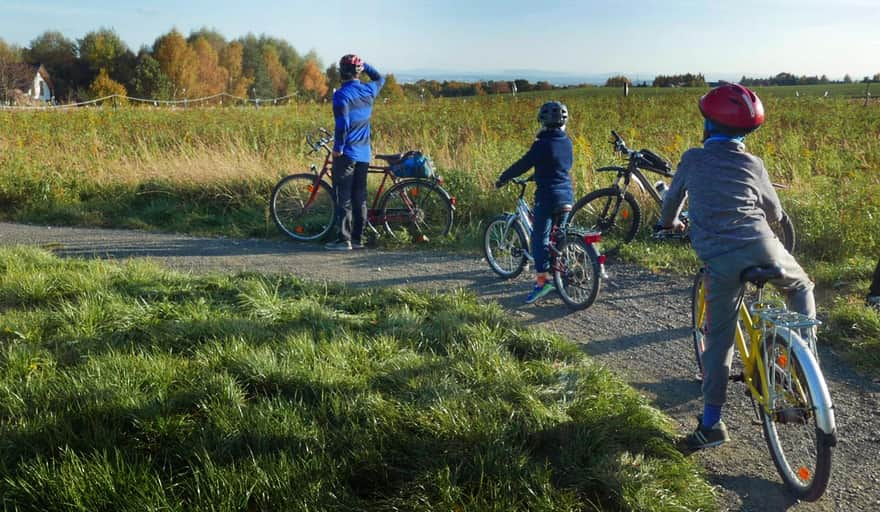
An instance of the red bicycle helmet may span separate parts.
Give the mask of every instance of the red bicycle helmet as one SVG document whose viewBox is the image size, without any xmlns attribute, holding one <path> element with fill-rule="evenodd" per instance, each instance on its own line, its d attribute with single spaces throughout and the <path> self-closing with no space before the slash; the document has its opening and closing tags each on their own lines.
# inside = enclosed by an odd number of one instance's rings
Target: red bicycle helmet
<svg viewBox="0 0 880 512">
<path fill-rule="evenodd" d="M 724 84 L 713 89 L 699 99 L 699 108 L 703 116 L 721 128 L 744 134 L 758 128 L 765 120 L 762 102 L 754 92 L 748 88 L 738 84 Z"/>
<path fill-rule="evenodd" d="M 341 73 L 355 76 L 364 70 L 364 63 L 362 59 L 355 54 L 346 54 L 339 60 L 339 68 Z"/>
</svg>

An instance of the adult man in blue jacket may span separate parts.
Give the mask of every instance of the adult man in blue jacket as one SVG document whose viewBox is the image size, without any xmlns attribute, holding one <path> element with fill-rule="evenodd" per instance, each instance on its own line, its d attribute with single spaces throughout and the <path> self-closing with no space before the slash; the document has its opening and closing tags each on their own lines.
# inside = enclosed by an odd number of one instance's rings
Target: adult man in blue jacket
<svg viewBox="0 0 880 512">
<path fill-rule="evenodd" d="M 363 233 L 367 214 L 366 195 L 368 166 L 371 159 L 370 118 L 374 101 L 386 80 L 371 66 L 353 53 L 340 58 L 339 69 L 343 83 L 333 96 L 333 108 L 335 120 L 335 129 L 333 155 L 333 185 L 336 195 L 336 214 L 338 233 L 337 239 L 325 245 L 327 250 L 344 251 L 363 248 Z M 367 73 L 372 82 L 364 84 L 357 78 L 362 71 Z"/>
</svg>

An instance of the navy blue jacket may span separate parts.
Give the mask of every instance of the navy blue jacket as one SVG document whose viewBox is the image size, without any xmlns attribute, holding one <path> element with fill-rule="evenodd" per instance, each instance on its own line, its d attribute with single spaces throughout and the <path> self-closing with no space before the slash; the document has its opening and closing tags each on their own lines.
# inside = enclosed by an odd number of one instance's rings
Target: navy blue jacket
<svg viewBox="0 0 880 512">
<path fill-rule="evenodd" d="M 364 71 L 372 81 L 365 84 L 356 79 L 350 80 L 343 83 L 333 96 L 333 108 L 335 120 L 334 151 L 340 152 L 358 162 L 367 162 L 371 161 L 370 118 L 374 100 L 385 83 L 385 79 L 370 64 L 364 64 Z"/>
<path fill-rule="evenodd" d="M 534 167 L 534 178 L 537 186 L 535 194 L 535 202 L 550 207 L 573 203 L 573 188 L 570 176 L 570 170 L 573 164 L 573 144 L 563 129 L 548 129 L 539 132 L 529 151 L 520 159 L 512 165 L 500 176 L 499 181 L 504 182 L 521 175 L 530 169 Z"/>
</svg>

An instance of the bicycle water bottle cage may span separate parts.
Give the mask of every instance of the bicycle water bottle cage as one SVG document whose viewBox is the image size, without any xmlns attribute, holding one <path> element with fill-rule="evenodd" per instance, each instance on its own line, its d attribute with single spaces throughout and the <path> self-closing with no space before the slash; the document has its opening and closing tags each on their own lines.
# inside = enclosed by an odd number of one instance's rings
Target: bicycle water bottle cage
<svg viewBox="0 0 880 512">
<path fill-rule="evenodd" d="M 751 283 L 761 288 L 769 281 L 780 278 L 785 277 L 785 273 L 783 269 L 775 264 L 770 266 L 757 266 L 746 268 L 740 275 L 740 281 L 744 283 Z"/>
</svg>

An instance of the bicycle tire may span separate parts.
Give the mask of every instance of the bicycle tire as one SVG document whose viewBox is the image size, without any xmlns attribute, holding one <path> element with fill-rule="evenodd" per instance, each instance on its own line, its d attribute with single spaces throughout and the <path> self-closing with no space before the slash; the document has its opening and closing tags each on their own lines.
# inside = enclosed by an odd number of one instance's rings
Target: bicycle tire
<svg viewBox="0 0 880 512">
<path fill-rule="evenodd" d="M 580 237 L 570 235 L 559 249 L 560 253 L 553 265 L 553 273 L 554 283 L 559 294 L 568 307 L 575 310 L 583 310 L 593 304 L 599 293 L 601 274 L 601 268 L 598 257 L 598 252 L 593 244 L 588 244 Z"/>
<path fill-rule="evenodd" d="M 707 317 L 706 312 L 704 282 L 705 269 L 700 269 L 695 275 L 693 284 L 691 290 L 691 322 L 694 352 L 699 374 L 699 379 L 702 380 L 703 372 L 702 355 L 705 348 L 705 342 L 707 329 L 706 322 Z"/>
<path fill-rule="evenodd" d="M 317 180 L 318 190 L 313 194 L 316 178 L 313 174 L 295 174 L 287 176 L 278 182 L 272 192 L 270 203 L 270 214 L 275 224 L 282 233 L 297 241 L 312 241 L 321 239 L 333 228 L 336 218 L 336 204 L 332 187 L 322 180 Z"/>
<path fill-rule="evenodd" d="M 511 222 L 511 215 L 498 215 L 488 223 L 483 233 L 483 252 L 492 271 L 501 277 L 507 279 L 512 279 L 518 276 L 525 268 L 528 261 L 529 241 L 521 224 L 515 219 Z M 494 241 L 503 242 L 502 247 L 497 247 Z"/>
<path fill-rule="evenodd" d="M 640 227 L 641 221 L 641 209 L 635 197 L 627 190 L 621 199 L 619 188 L 610 187 L 593 191 L 577 201 L 570 215 L 569 220 L 570 225 L 585 231 L 600 232 L 602 236 L 602 248 L 606 256 L 615 256 L 619 251 L 621 246 L 630 242 L 634 239 Z"/>
<path fill-rule="evenodd" d="M 381 197 L 377 222 L 383 224 L 387 233 L 394 239 L 426 242 L 447 236 L 451 229 L 454 213 L 452 202 L 448 194 L 436 183 L 420 179 L 409 179 L 398 182 L 387 190 Z"/>
<path fill-rule="evenodd" d="M 807 368 L 812 368 L 813 361 L 801 361 L 797 351 L 790 350 L 789 341 L 782 335 L 770 333 L 762 343 L 761 355 L 763 359 L 766 382 L 771 382 L 769 374 L 776 373 L 774 389 L 781 391 L 780 395 L 788 401 L 782 408 L 777 407 L 778 413 L 769 413 L 764 406 L 760 407 L 764 435 L 774 463 L 782 479 L 797 498 L 806 501 L 815 501 L 823 495 L 829 481 L 831 472 L 831 449 L 836 441 L 823 433 L 818 424 L 814 397 L 822 391 L 813 388 L 812 381 L 806 377 Z M 790 374 L 789 380 L 783 377 Z M 789 441 L 790 434 L 794 442 Z"/>
</svg>

